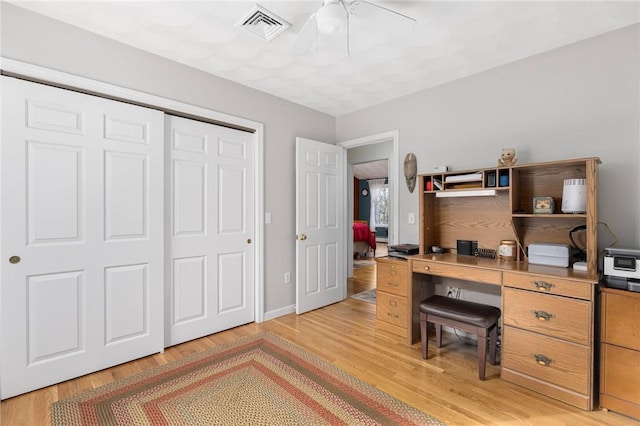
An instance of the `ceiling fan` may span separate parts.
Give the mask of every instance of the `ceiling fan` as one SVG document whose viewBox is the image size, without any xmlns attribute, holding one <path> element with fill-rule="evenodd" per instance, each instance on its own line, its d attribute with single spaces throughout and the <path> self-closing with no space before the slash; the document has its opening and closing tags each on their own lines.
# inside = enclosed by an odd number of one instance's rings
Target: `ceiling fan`
<svg viewBox="0 0 640 426">
<path fill-rule="evenodd" d="M 322 6 L 307 19 L 291 49 L 292 53 L 296 55 L 306 55 L 315 43 L 317 49 L 321 43 L 331 46 L 342 45 L 349 56 L 355 38 L 359 38 L 366 44 L 367 39 L 379 38 L 380 34 L 397 36 L 408 33 L 413 29 L 416 20 L 408 16 L 380 5 L 363 0 L 324 0 Z"/>
</svg>

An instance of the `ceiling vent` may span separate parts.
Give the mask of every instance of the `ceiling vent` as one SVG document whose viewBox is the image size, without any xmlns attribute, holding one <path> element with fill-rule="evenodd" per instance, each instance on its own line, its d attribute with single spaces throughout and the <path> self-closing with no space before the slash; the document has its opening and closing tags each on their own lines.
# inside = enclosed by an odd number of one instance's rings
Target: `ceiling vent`
<svg viewBox="0 0 640 426">
<path fill-rule="evenodd" d="M 272 12 L 259 5 L 257 5 L 250 11 L 248 15 L 235 25 L 240 27 L 268 42 L 272 40 L 291 26 L 289 23 Z"/>
</svg>

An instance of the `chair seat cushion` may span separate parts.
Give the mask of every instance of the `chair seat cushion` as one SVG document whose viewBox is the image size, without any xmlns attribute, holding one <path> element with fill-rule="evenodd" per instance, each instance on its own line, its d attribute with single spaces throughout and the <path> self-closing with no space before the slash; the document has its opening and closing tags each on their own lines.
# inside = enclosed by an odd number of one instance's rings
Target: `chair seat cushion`
<svg viewBox="0 0 640 426">
<path fill-rule="evenodd" d="M 501 314 L 500 309 L 496 307 L 442 296 L 434 295 L 421 302 L 420 307 L 420 312 L 434 315 L 484 328 L 488 328 L 497 323 L 497 321 Z"/>
</svg>

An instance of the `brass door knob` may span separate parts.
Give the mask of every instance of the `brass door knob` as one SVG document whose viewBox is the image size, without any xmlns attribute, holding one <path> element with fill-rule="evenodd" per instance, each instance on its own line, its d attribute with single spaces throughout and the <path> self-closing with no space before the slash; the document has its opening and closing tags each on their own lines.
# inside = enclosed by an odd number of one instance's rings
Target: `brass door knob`
<svg viewBox="0 0 640 426">
<path fill-rule="evenodd" d="M 249 244 L 253 243 L 252 242 L 252 239 L 248 239 L 247 242 Z"/>
<path fill-rule="evenodd" d="M 21 260 L 22 259 L 18 256 L 12 256 L 9 258 L 9 262 L 12 264 L 18 264 Z"/>
</svg>

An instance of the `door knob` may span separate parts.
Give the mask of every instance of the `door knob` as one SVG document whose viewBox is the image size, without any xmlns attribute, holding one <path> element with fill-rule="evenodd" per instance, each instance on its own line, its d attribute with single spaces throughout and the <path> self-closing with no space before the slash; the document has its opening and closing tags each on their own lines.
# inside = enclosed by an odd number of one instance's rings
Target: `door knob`
<svg viewBox="0 0 640 426">
<path fill-rule="evenodd" d="M 9 258 L 9 262 L 12 264 L 16 264 L 20 262 L 21 260 L 22 259 L 18 256 L 12 256 Z"/>
<path fill-rule="evenodd" d="M 296 236 L 296 240 L 297 239 L 302 241 L 307 239 L 307 236 L 305 234 L 301 234 L 298 236 Z"/>
<path fill-rule="evenodd" d="M 253 243 L 252 242 L 252 239 L 248 239 L 247 242 L 249 244 Z"/>
</svg>

